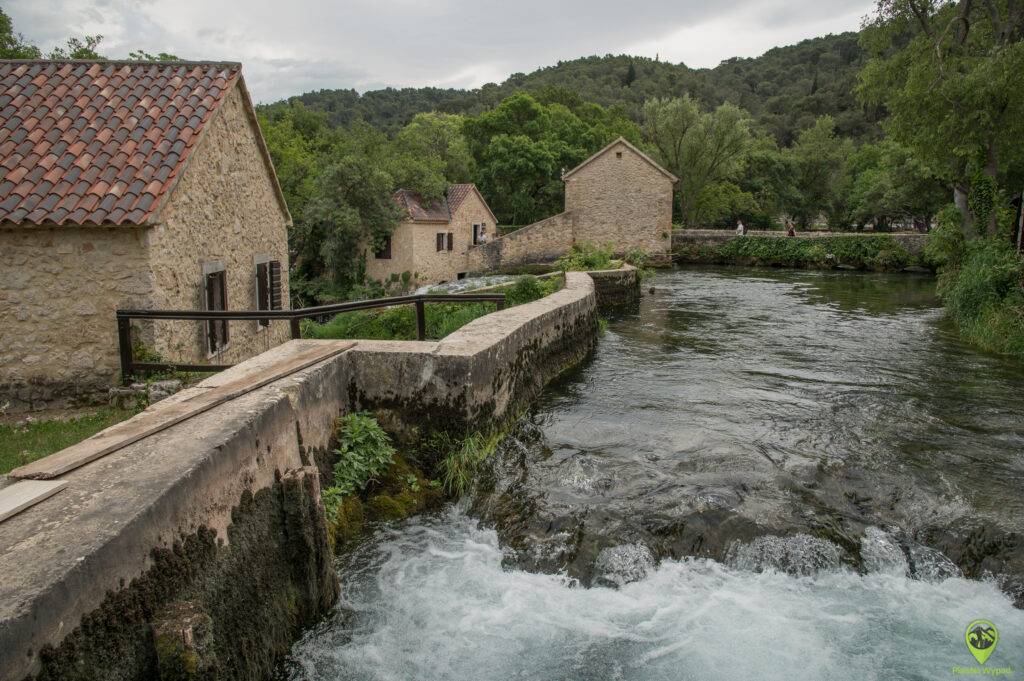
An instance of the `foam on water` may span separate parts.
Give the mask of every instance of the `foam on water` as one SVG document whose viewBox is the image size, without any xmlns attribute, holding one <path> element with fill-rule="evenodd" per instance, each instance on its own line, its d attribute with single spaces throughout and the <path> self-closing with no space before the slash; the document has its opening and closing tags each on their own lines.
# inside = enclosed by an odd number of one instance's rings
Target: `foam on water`
<svg viewBox="0 0 1024 681">
<path fill-rule="evenodd" d="M 839 679 L 928 679 L 952 677 L 952 666 L 975 666 L 962 640 L 966 624 L 977 617 L 992 620 L 1000 629 L 1000 646 L 987 665 L 1024 670 L 1024 617 L 992 583 L 950 578 L 934 581 L 912 580 L 892 569 L 861 576 L 845 569 L 819 569 L 811 576 L 792 576 L 760 560 L 757 573 L 704 560 L 668 561 L 621 588 L 578 588 L 563 577 L 503 569 L 497 537 L 455 508 L 439 517 L 420 518 L 386 531 L 350 556 L 341 567 L 343 598 L 337 614 L 296 644 L 287 677 L 294 680 L 361 679 Z M 797 554 L 810 555 L 815 563 L 828 551 L 800 538 L 789 546 L 761 546 L 749 555 L 779 558 L 789 567 Z M 644 551 L 615 551 L 613 563 Z"/>
</svg>

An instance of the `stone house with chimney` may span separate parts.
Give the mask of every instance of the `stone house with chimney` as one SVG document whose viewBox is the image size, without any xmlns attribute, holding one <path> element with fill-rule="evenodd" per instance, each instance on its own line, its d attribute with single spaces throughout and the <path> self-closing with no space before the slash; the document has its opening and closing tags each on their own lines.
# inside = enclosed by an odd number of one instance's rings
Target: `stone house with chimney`
<svg viewBox="0 0 1024 681">
<path fill-rule="evenodd" d="M 400 288 L 441 283 L 465 277 L 467 270 L 467 253 L 473 246 L 482 244 L 495 237 L 497 230 L 497 219 L 474 184 L 457 184 L 449 187 L 443 199 L 436 201 L 426 201 L 414 192 L 402 189 L 395 192 L 393 198 L 403 214 L 400 223 L 379 247 L 367 247 L 365 254 L 365 274 L 368 279 L 379 281 L 392 288 Z"/>
<path fill-rule="evenodd" d="M 532 263 L 551 262 L 569 250 L 573 244 L 587 242 L 610 246 L 620 255 L 639 249 L 656 259 L 667 258 L 671 248 L 673 192 L 678 179 L 630 142 L 620 137 L 563 175 L 565 186 L 565 211 L 472 248 L 467 255 L 467 267 L 470 272 L 482 272 Z"/>
<path fill-rule="evenodd" d="M 17 411 L 64 405 L 105 390 L 119 378 L 115 309 L 121 308 L 188 309 L 284 309 L 289 301 L 287 231 L 291 221 L 238 63 L 77 61 L 1 61 L 0 74 L 0 319 L 0 408 Z M 138 327 L 137 342 L 171 362 L 231 364 L 288 340 L 288 323 L 261 321 L 229 322 L 159 321 Z"/>
</svg>

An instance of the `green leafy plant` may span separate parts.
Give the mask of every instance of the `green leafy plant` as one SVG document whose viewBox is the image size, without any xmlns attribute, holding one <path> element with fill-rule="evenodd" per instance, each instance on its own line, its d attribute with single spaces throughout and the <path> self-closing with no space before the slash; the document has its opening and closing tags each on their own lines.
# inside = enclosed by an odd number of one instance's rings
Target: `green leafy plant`
<svg viewBox="0 0 1024 681">
<path fill-rule="evenodd" d="M 334 477 L 334 486 L 342 496 L 360 491 L 373 481 L 377 480 L 393 461 L 395 450 L 387 434 L 374 418 L 367 414 L 356 413 L 343 416 L 338 421 L 337 428 L 338 446 L 337 453 L 339 458 L 333 469 Z"/>
<path fill-rule="evenodd" d="M 610 244 L 600 246 L 590 242 L 581 242 L 573 245 L 569 252 L 559 258 L 556 262 L 557 267 L 564 272 L 573 271 L 592 271 L 612 268 L 613 248 Z"/>
</svg>

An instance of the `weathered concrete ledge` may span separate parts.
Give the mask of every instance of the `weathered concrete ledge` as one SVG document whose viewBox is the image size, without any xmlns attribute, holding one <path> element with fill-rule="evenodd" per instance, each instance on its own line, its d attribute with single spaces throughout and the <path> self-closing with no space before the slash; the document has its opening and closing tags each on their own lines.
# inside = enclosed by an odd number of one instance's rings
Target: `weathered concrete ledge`
<svg viewBox="0 0 1024 681">
<path fill-rule="evenodd" d="M 597 312 L 594 277 L 568 272 L 565 288 L 543 299 L 480 318 L 439 342 L 359 342 L 354 348 L 253 391 L 63 475 L 68 487 L 0 525 L 0 678 L 149 679 L 172 673 L 189 673 L 194 678 L 266 678 L 302 628 L 328 611 L 338 595 L 318 489 L 336 417 L 354 409 L 373 409 L 390 417 L 391 425 L 410 434 L 439 423 L 446 428 L 477 429 L 515 413 L 555 375 L 587 354 L 596 340 Z M 291 341 L 152 406 L 151 411 L 165 409 L 225 383 L 280 364 L 311 346 L 349 341 Z"/>
</svg>

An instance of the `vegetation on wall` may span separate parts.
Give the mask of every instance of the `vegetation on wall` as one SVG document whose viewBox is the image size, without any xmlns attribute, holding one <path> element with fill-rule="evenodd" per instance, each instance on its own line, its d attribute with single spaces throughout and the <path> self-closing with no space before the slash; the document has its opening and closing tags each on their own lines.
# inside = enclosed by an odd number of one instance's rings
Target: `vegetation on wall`
<svg viewBox="0 0 1024 681">
<path fill-rule="evenodd" d="M 303 336 L 307 338 L 336 339 L 417 340 L 417 333 L 415 309 L 410 304 L 389 308 L 349 312 L 337 315 L 325 324 L 308 322 L 303 325 Z M 475 319 L 495 311 L 497 304 L 482 302 L 478 303 L 430 303 L 425 306 L 426 335 L 428 339 L 441 339 Z M 540 279 L 530 275 L 524 275 L 511 284 L 493 290 L 506 295 L 506 307 L 523 304 L 543 297 L 561 288 L 564 282 L 561 278 Z"/>
<path fill-rule="evenodd" d="M 843 236 L 808 238 L 765 237 L 751 236 L 733 239 L 720 246 L 684 246 L 676 249 L 677 255 L 682 261 L 699 263 L 740 264 L 758 266 L 816 268 L 844 267 L 873 271 L 897 271 L 912 265 L 922 265 L 923 261 L 913 256 L 890 235 L 871 236 Z"/>
</svg>

